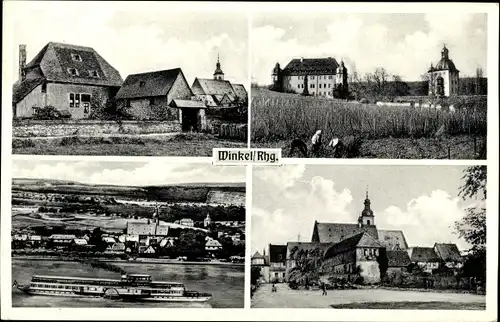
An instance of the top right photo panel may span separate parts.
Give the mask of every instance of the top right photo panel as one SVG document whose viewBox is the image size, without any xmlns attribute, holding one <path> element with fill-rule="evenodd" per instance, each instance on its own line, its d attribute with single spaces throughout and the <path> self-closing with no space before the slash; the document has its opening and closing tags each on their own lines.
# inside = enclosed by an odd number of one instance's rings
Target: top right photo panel
<svg viewBox="0 0 500 322">
<path fill-rule="evenodd" d="M 274 13 L 255 13 L 252 18 L 251 41 L 252 84 L 251 93 L 251 143 L 253 148 L 282 148 L 282 157 L 297 158 L 367 158 L 390 159 L 486 159 L 488 75 L 487 56 L 487 13 L 462 13 L 450 11 L 446 13 L 310 13 L 306 12 Z"/>
</svg>

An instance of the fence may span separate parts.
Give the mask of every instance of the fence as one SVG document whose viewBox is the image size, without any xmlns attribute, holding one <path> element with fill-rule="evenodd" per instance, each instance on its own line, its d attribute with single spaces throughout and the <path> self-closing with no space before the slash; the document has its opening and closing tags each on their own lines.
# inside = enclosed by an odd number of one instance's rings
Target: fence
<svg viewBox="0 0 500 322">
<path fill-rule="evenodd" d="M 217 135 L 221 138 L 230 139 L 235 139 L 245 141 L 247 140 L 247 134 L 248 128 L 247 124 L 231 123 L 222 123 L 220 126 L 219 134 Z"/>
</svg>

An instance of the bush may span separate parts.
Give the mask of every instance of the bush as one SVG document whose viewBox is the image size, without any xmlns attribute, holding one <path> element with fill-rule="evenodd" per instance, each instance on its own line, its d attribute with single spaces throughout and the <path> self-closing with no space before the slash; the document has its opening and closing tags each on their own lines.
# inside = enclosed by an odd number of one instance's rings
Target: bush
<svg viewBox="0 0 500 322">
<path fill-rule="evenodd" d="M 46 106 L 42 108 L 33 108 L 35 109 L 35 113 L 34 114 L 33 119 L 42 120 L 68 119 L 72 118 L 71 117 L 71 113 L 69 111 L 63 110 L 59 110 L 52 106 Z"/>
</svg>

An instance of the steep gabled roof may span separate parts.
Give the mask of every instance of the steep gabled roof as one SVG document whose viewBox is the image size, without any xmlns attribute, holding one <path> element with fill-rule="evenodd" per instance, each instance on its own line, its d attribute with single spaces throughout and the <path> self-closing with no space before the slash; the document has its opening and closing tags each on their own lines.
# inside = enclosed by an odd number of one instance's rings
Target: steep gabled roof
<svg viewBox="0 0 500 322">
<path fill-rule="evenodd" d="M 315 222 L 314 225 L 312 241 L 324 243 L 337 243 L 345 239 L 363 232 L 367 232 L 371 236 L 376 239 L 378 239 L 378 235 L 377 231 L 376 226 L 360 226 L 357 224 L 331 223 L 325 223 Z"/>
<path fill-rule="evenodd" d="M 251 258 L 253 259 L 257 258 L 261 258 L 264 259 L 264 255 L 263 257 L 257 250 Z"/>
<path fill-rule="evenodd" d="M 182 100 L 174 99 L 176 100 L 172 100 L 172 102 L 170 104 L 171 107 L 182 108 L 183 108 L 204 109 L 207 108 L 205 104 L 204 105 L 201 101 L 193 100 Z"/>
<path fill-rule="evenodd" d="M 387 255 L 388 263 L 388 267 L 407 267 L 411 262 L 410 258 L 406 250 L 387 250 L 386 255 Z"/>
<path fill-rule="evenodd" d="M 341 241 L 341 242 L 337 243 L 332 246 L 325 252 L 324 257 L 326 258 L 330 258 L 338 254 L 357 247 L 382 248 L 386 247 L 383 245 L 370 235 L 366 232 L 363 232 L 356 235 L 350 237 Z"/>
<path fill-rule="evenodd" d="M 434 248 L 434 250 L 436 254 L 442 261 L 447 262 L 462 262 L 463 260 L 462 256 L 461 256 L 457 246 L 455 245 L 457 244 L 441 243 L 435 243 Z"/>
<path fill-rule="evenodd" d="M 270 244 L 269 247 L 269 253 L 270 261 L 273 262 L 285 262 L 286 260 L 286 253 L 287 249 L 286 245 L 274 245 Z"/>
<path fill-rule="evenodd" d="M 248 96 L 248 94 L 243 84 L 232 84 L 233 89 L 237 97 L 242 101 L 246 101 Z"/>
<path fill-rule="evenodd" d="M 296 59 L 291 60 L 286 66 L 283 70 L 283 74 L 288 75 L 336 75 L 336 70 L 339 65 L 335 59 L 330 57 L 328 58 L 318 58 Z"/>
<path fill-rule="evenodd" d="M 49 81 L 53 81 L 69 83 L 94 85 L 101 86 L 113 86 L 120 87 L 123 81 L 118 71 L 113 67 L 91 47 L 86 47 L 62 43 L 50 42 L 26 65 L 25 70 L 39 67 L 43 75 Z M 72 68 L 78 70 L 78 75 L 72 75 L 68 70 Z M 74 55 L 78 55 L 82 60 L 77 60 L 73 59 Z M 94 76 L 91 72 L 96 71 L 98 76 Z"/>
<path fill-rule="evenodd" d="M 129 75 L 118 92 L 116 96 L 117 99 L 137 98 L 141 98 L 161 96 L 166 96 L 170 90 L 178 76 L 181 75 L 184 77 L 181 69 L 179 68 L 136 74 Z"/>
<path fill-rule="evenodd" d="M 388 250 L 407 250 L 408 246 L 403 232 L 399 230 L 382 230 L 378 229 L 378 241 L 385 245 Z"/>
<path fill-rule="evenodd" d="M 218 80 L 208 79 L 196 78 L 193 84 L 192 88 L 195 95 L 222 95 L 227 94 L 233 101 L 236 94 L 230 82 L 225 80 Z"/>
<path fill-rule="evenodd" d="M 413 262 L 439 262 L 439 258 L 438 257 L 434 251 L 434 249 L 429 247 L 413 247 L 409 249 L 410 251 L 410 260 Z"/>
</svg>

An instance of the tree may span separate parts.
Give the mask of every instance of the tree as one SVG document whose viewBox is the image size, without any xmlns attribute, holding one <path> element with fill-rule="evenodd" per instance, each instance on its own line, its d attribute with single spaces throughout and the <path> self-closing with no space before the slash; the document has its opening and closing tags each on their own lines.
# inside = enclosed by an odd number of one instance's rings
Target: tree
<svg viewBox="0 0 500 322">
<path fill-rule="evenodd" d="M 187 230 L 182 230 L 179 237 L 177 245 L 179 253 L 190 258 L 203 257 L 205 256 L 205 234 L 201 232 L 189 229 Z"/>
<path fill-rule="evenodd" d="M 319 280 L 319 271 L 321 266 L 322 260 L 322 252 L 319 248 L 315 248 L 310 250 L 299 249 L 296 245 L 291 251 L 290 257 L 294 260 L 295 266 L 290 270 L 289 281 L 291 283 L 295 283 L 300 285 L 304 285 L 306 288 L 313 283 Z"/>
<path fill-rule="evenodd" d="M 94 245 L 95 245 L 97 251 L 103 251 L 106 249 L 107 245 L 102 239 L 102 232 L 100 228 L 101 227 L 96 227 L 92 232 L 92 233 L 89 239 L 89 244 Z"/>
<path fill-rule="evenodd" d="M 463 275 L 471 277 L 476 277 L 484 281 L 486 276 L 486 211 L 484 204 L 487 195 L 486 190 L 487 166 L 471 166 L 466 169 L 463 178 L 466 182 L 460 188 L 459 194 L 464 200 L 468 198 L 480 199 L 481 206 L 468 208 L 464 217 L 455 223 L 455 229 L 460 237 L 472 245 L 471 253 L 466 259 L 463 269 Z"/>
</svg>

